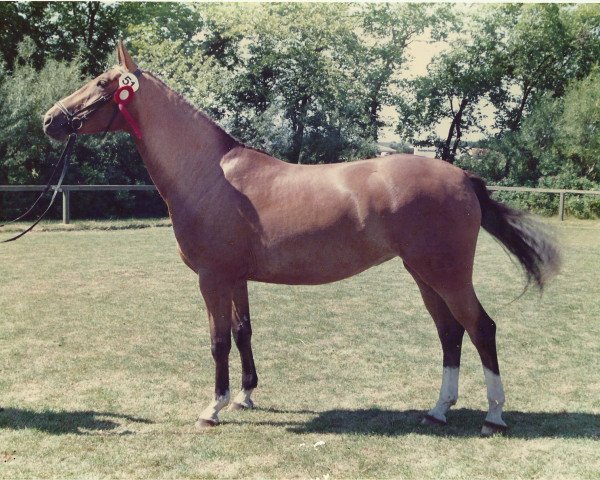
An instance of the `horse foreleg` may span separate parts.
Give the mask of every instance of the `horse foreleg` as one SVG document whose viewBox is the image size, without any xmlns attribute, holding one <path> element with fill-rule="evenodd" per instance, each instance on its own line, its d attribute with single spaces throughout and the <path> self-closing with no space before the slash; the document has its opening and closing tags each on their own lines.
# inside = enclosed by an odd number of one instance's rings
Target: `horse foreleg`
<svg viewBox="0 0 600 480">
<path fill-rule="evenodd" d="M 233 291 L 232 283 L 224 280 L 208 272 L 202 272 L 199 276 L 200 289 L 206 304 L 208 314 L 211 340 L 211 351 L 215 364 L 215 389 L 214 398 L 201 413 L 197 425 L 201 427 L 214 426 L 219 423 L 218 413 L 229 403 L 230 394 L 229 387 L 229 369 L 228 358 L 231 347 L 231 326 Z"/>
<path fill-rule="evenodd" d="M 422 421 L 423 424 L 431 424 L 446 425 L 446 414 L 451 407 L 456 404 L 458 397 L 458 384 L 462 342 L 465 329 L 456 320 L 450 311 L 444 300 L 409 267 L 404 265 L 415 280 L 419 288 L 425 305 L 436 325 L 443 352 L 443 372 L 439 398 L 436 404 Z"/>
<path fill-rule="evenodd" d="M 234 340 L 240 354 L 242 369 L 242 381 L 241 390 L 236 396 L 230 406 L 230 410 L 250 408 L 254 406 L 251 395 L 258 383 L 258 378 L 256 373 L 251 344 L 252 331 L 250 317 L 247 282 L 243 281 L 235 285 L 233 293 L 232 330 Z"/>
</svg>

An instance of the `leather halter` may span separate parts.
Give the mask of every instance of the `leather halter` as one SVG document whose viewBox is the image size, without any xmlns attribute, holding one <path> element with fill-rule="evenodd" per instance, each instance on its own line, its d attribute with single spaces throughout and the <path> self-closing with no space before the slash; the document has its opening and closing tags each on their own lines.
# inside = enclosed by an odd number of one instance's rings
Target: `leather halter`
<svg viewBox="0 0 600 480">
<path fill-rule="evenodd" d="M 120 88 L 116 88 L 110 92 L 103 95 L 76 111 L 72 113 L 61 101 L 57 101 L 55 104 L 65 116 L 67 121 L 66 125 L 71 133 L 77 134 L 85 122 L 87 120 L 103 106 L 113 100 L 114 94 Z M 116 105 L 112 116 L 106 128 L 104 129 L 103 136 L 104 137 L 110 128 L 119 111 L 118 105 Z M 138 79 L 142 73 L 139 68 L 135 70 L 134 74 Z"/>
</svg>

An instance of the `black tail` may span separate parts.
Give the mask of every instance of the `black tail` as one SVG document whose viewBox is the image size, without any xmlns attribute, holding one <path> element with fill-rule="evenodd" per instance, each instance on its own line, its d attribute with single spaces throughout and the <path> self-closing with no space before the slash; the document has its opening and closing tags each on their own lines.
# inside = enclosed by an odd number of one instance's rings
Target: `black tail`
<svg viewBox="0 0 600 480">
<path fill-rule="evenodd" d="M 525 271 L 527 282 L 526 288 L 534 281 L 542 291 L 547 281 L 551 279 L 559 270 L 561 262 L 561 256 L 558 248 L 550 235 L 544 231 L 543 226 L 531 216 L 523 212 L 511 208 L 491 198 L 487 189 L 485 181 L 472 173 L 466 172 L 472 184 L 480 203 L 482 215 L 481 223 L 483 228 L 500 241 L 519 261 Z"/>
</svg>

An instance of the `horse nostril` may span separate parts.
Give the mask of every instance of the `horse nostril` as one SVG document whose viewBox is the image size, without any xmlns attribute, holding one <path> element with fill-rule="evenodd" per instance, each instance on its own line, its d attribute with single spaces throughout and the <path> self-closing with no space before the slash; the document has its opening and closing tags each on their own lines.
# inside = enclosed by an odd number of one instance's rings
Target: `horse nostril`
<svg viewBox="0 0 600 480">
<path fill-rule="evenodd" d="M 49 114 L 47 114 L 44 119 L 44 126 L 47 127 L 51 124 L 53 120 L 53 116 Z"/>
</svg>

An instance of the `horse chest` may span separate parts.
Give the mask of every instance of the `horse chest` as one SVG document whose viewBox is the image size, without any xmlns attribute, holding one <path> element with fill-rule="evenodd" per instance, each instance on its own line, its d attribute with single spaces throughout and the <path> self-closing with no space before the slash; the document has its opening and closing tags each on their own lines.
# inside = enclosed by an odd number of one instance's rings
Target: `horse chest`
<svg viewBox="0 0 600 480">
<path fill-rule="evenodd" d="M 246 243 L 244 237 L 237 232 L 238 228 L 225 228 L 225 224 L 214 221 L 179 222 L 173 221 L 174 231 L 180 253 L 185 263 L 196 272 L 203 270 L 212 270 L 219 273 L 229 273 L 235 276 L 239 276 L 248 269 L 248 257 Z"/>
</svg>

